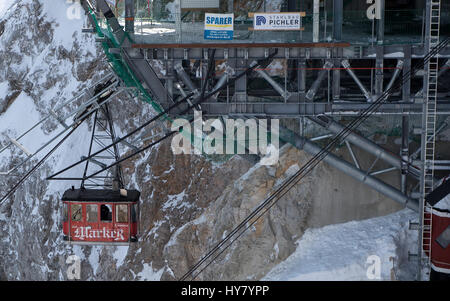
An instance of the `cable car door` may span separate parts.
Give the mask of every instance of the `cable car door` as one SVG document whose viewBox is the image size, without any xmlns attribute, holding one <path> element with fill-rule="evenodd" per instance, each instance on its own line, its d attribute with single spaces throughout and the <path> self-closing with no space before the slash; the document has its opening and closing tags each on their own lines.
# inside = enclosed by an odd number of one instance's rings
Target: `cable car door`
<svg viewBox="0 0 450 301">
<path fill-rule="evenodd" d="M 108 203 L 105 203 L 100 205 L 100 221 L 99 225 L 100 231 L 100 237 L 99 241 L 106 242 L 114 242 L 115 240 L 114 234 L 113 232 L 114 228 L 113 223 L 113 205 Z"/>
</svg>

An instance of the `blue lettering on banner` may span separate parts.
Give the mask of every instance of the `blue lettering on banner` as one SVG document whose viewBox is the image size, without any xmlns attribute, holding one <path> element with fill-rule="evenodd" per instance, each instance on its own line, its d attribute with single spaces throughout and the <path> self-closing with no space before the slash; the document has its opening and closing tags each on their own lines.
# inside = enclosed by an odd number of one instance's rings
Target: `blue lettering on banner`
<svg viewBox="0 0 450 301">
<path fill-rule="evenodd" d="M 209 25 L 228 25 L 232 24 L 232 18 L 230 17 L 206 17 L 206 24 Z"/>
<path fill-rule="evenodd" d="M 233 31 L 223 30 L 205 30 L 204 33 L 204 39 L 223 40 L 232 40 L 233 38 Z"/>
</svg>

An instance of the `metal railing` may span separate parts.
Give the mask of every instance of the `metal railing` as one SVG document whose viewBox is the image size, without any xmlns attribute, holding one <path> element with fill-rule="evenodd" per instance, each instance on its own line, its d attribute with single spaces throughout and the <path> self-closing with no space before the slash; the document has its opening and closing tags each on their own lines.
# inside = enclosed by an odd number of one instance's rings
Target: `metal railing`
<svg viewBox="0 0 450 301">
<path fill-rule="evenodd" d="M 198 9 L 176 11 L 173 2 L 139 0 L 135 2 L 136 8 L 135 16 L 134 38 L 137 43 L 229 43 L 229 41 L 204 40 L 204 16 L 207 11 Z M 264 1 L 247 1 L 241 0 L 233 2 L 233 11 L 235 17 L 233 43 L 256 43 L 267 42 L 292 43 L 313 42 L 313 15 L 311 11 L 306 11 L 306 16 L 302 18 L 302 26 L 305 31 L 252 31 L 253 19 L 249 17 L 248 12 L 269 11 L 278 9 L 282 7 L 265 7 L 269 5 Z M 385 30 L 383 44 L 420 44 L 424 42 L 424 10 L 417 9 L 413 10 L 385 10 Z M 343 17 L 343 40 L 355 44 L 367 45 L 376 42 L 376 20 L 369 20 L 365 10 L 344 10 Z M 333 11 L 320 11 L 320 25 L 319 42 L 329 42 L 333 40 L 332 34 L 333 30 Z M 121 25 L 125 25 L 124 1 L 121 1 L 115 11 Z M 226 13 L 231 10 L 222 0 L 220 7 L 215 12 Z M 447 29 L 450 33 L 450 26 L 442 26 Z M 104 25 L 104 20 L 100 19 L 100 23 Z M 442 15 L 449 14 L 450 12 L 446 12 Z M 181 20 L 180 24 L 177 20 Z"/>
</svg>

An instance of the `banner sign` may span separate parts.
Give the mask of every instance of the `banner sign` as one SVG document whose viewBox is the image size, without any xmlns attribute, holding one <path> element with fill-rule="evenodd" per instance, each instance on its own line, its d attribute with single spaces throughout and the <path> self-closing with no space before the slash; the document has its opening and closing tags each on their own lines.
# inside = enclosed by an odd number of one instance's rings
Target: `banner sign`
<svg viewBox="0 0 450 301">
<path fill-rule="evenodd" d="M 234 14 L 221 14 L 205 13 L 205 20 L 204 39 L 215 40 L 233 40 L 234 24 Z"/>
<path fill-rule="evenodd" d="M 287 12 L 285 13 L 253 13 L 254 23 L 253 30 L 257 31 L 258 30 L 302 30 L 301 23 L 302 25 L 301 18 L 306 13 L 302 12 Z"/>
</svg>

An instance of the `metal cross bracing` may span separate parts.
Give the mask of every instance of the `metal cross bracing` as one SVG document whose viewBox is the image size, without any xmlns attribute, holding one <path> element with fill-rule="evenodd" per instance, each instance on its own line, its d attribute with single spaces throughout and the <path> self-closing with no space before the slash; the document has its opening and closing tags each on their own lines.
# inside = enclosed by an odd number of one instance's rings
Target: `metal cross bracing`
<svg viewBox="0 0 450 301">
<path fill-rule="evenodd" d="M 306 70 L 306 76 L 302 76 L 297 87 L 292 88 L 294 81 L 287 75 L 287 80 L 269 75 L 270 67 L 265 70 L 257 70 L 256 74 L 242 79 L 237 83 L 221 93 L 216 98 L 208 100 L 201 105 L 205 116 L 218 116 L 230 114 L 237 114 L 259 116 L 271 116 L 281 118 L 295 118 L 299 116 L 314 116 L 319 114 L 355 116 L 367 107 L 375 94 L 370 87 L 370 78 L 358 76 L 358 73 L 364 72 L 363 68 L 352 70 L 352 65 L 346 65 L 338 71 L 342 73 L 340 77 L 339 96 L 331 99 L 327 98 L 328 90 L 326 84 L 328 78 L 329 86 L 334 85 L 334 79 L 330 78 L 329 73 L 337 70 L 330 66 L 330 62 L 326 60 L 320 68 L 308 68 L 316 70 Z M 411 87 L 403 92 L 393 96 L 393 101 L 382 105 L 376 114 L 392 115 L 401 114 L 408 114 L 421 115 L 423 105 L 412 96 L 407 93 L 415 87 Z M 437 105 L 438 115 L 450 114 L 450 105 L 448 101 L 449 93 L 442 90 Z M 402 66 L 403 60 L 398 60 L 397 65 L 387 71 L 384 76 L 388 87 L 402 72 Z M 239 67 L 235 65 L 234 60 L 230 58 L 226 66 L 233 71 L 228 73 L 228 78 L 232 78 L 235 73 L 246 66 Z M 172 89 L 174 98 L 184 97 L 176 76 L 170 80 L 177 85 Z M 197 87 L 199 80 L 189 74 L 193 74 L 188 66 L 183 72 L 188 75 L 188 80 Z M 173 65 L 180 66 L 182 60 L 174 60 Z M 218 83 L 221 79 L 221 74 L 212 80 Z M 305 96 L 315 102 L 304 102 Z M 308 81 L 313 80 L 309 88 L 304 79 Z M 181 74 L 177 68 L 173 74 Z M 190 91 L 194 90 L 190 86 L 186 85 Z M 321 60 L 308 60 L 313 63 Z M 349 74 L 347 78 L 342 70 Z M 302 90 L 306 85 L 307 91 Z M 183 78 L 183 83 L 188 82 Z M 235 60 L 241 62 L 240 58 Z"/>
<path fill-rule="evenodd" d="M 217 116 L 231 114 L 238 114 L 258 116 L 272 116 L 280 118 L 294 118 L 300 116 L 314 116 L 319 114 L 338 115 L 356 115 L 369 105 L 372 98 L 380 92 L 379 86 L 383 80 L 388 88 L 400 74 L 408 72 L 411 67 L 423 54 L 423 48 L 404 46 L 389 47 L 375 46 L 376 51 L 368 50 L 363 58 L 356 58 L 344 48 L 341 54 L 334 55 L 333 48 L 307 48 L 276 48 L 278 52 L 274 59 L 285 66 L 289 66 L 282 73 L 272 74 L 277 71 L 271 65 L 242 79 L 225 91 L 201 105 L 205 116 Z M 150 65 L 161 61 L 168 75 L 159 77 L 168 91 L 172 91 L 173 98 L 182 97 L 184 93 L 179 89 L 178 66 L 182 65 L 190 81 L 198 86 L 199 79 L 195 75 L 195 66 L 202 65 L 205 51 L 197 48 L 179 49 L 159 49 L 134 48 L 123 51 L 130 52 L 127 57 L 136 65 Z M 376 114 L 410 114 L 419 115 L 423 112 L 420 97 L 414 94 L 423 87 L 418 85 L 418 78 L 413 78 L 400 93 L 394 94 L 392 102 L 383 104 Z M 234 71 L 228 74 L 228 78 L 232 78 L 234 73 L 249 66 L 253 60 L 265 57 L 267 52 L 263 48 L 231 49 L 217 49 L 217 60 L 226 60 L 221 64 Z M 437 113 L 441 115 L 450 113 L 449 97 L 450 93 L 448 87 L 443 86 L 438 96 Z M 450 70 L 446 65 L 440 67 L 439 73 L 443 75 Z M 219 82 L 223 73 L 217 72 L 212 82 Z M 305 95 L 311 98 L 314 102 L 305 103 Z M 195 61 L 194 68 L 188 64 Z M 175 88 L 170 88 L 171 83 L 175 83 Z M 390 51 L 395 51 L 396 56 L 391 55 Z M 373 62 L 384 62 L 377 66 Z M 371 73 L 377 72 L 376 78 Z M 174 72 L 169 68 L 176 68 Z M 371 83 L 377 81 L 376 85 Z"/>
<path fill-rule="evenodd" d="M 93 156 L 88 160 L 86 162 L 80 186 L 88 188 L 97 187 L 120 189 L 124 187 L 122 171 L 120 165 L 115 166 L 112 170 L 108 170 L 108 169 L 92 178 L 86 179 L 85 178 L 89 170 L 90 163 L 99 166 L 103 168 L 112 162 L 118 161 L 120 157 L 119 152 L 118 145 L 114 143 L 114 146 L 110 149 L 105 150 L 105 152 Z M 113 123 L 108 105 L 104 104 L 94 113 L 91 139 L 89 147 L 88 156 L 92 155 L 92 152 L 104 147 L 116 140 L 116 136 Z M 83 156 L 81 159 L 87 158 Z"/>
</svg>

